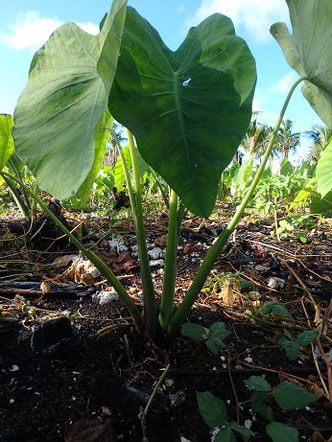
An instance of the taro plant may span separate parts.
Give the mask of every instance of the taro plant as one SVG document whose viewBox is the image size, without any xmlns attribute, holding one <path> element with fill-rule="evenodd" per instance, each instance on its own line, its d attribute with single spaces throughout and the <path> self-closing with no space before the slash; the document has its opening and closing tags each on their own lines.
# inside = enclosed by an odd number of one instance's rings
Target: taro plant
<svg viewBox="0 0 332 442">
<path fill-rule="evenodd" d="M 232 219 L 208 252 L 180 306 L 173 312 L 176 275 L 176 258 L 178 235 L 184 208 L 199 216 L 208 217 L 214 208 L 220 176 L 234 156 L 249 125 L 256 78 L 255 61 L 244 40 L 236 36 L 231 19 L 216 13 L 191 30 L 175 53 L 166 47 L 156 30 L 133 9 L 127 6 L 127 0 L 114 0 L 112 7 L 102 22 L 98 36 L 91 36 L 72 23 L 61 26 L 35 55 L 31 65 L 28 83 L 20 98 L 14 115 L 15 121 L 13 133 L 16 151 L 35 175 L 41 188 L 61 199 L 71 196 L 77 208 L 82 205 L 100 168 L 113 117 L 128 129 L 128 140 L 132 169 L 133 185 L 124 159 L 123 165 L 137 233 L 144 302 L 144 318 L 127 292 L 108 266 L 92 252 L 88 250 L 56 220 L 63 230 L 116 290 L 134 319 L 138 330 L 155 337 L 158 314 L 160 326 L 170 335 L 176 332 L 197 298 L 215 262 L 242 215 L 263 173 L 290 99 L 298 84 L 304 83 L 306 97 L 327 125 L 331 124 L 332 89 L 329 74 L 331 59 L 327 53 L 331 45 L 330 27 L 332 8 L 331 0 L 310 0 L 304 4 L 298 0 L 288 0 L 294 33 L 293 38 L 281 23 L 271 29 L 284 50 L 288 61 L 301 75 L 289 92 L 261 163 Z M 159 312 L 157 306 L 149 264 L 145 236 L 137 148 L 145 162 L 170 186 L 168 235 L 163 286 Z M 320 20 L 311 21 L 318 15 Z"/>
</svg>

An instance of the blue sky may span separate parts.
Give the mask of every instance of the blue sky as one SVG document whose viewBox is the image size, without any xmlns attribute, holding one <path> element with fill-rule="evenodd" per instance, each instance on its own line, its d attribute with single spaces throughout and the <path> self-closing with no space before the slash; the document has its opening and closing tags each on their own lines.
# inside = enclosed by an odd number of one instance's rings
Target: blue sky
<svg viewBox="0 0 332 442">
<path fill-rule="evenodd" d="M 269 33 L 269 26 L 278 21 L 289 22 L 287 6 L 285 0 L 192 0 L 174 1 L 130 0 L 129 5 L 133 7 L 156 28 L 168 46 L 174 50 L 181 44 L 190 26 L 194 26 L 214 12 L 220 12 L 232 18 L 238 35 L 246 40 L 256 60 L 258 76 L 258 80 L 254 102 L 254 110 L 261 111 L 259 121 L 274 125 L 291 84 L 296 80 L 297 76 L 286 63 L 279 47 Z M 45 42 L 52 31 L 63 23 L 73 21 L 89 32 L 97 31 L 99 22 L 110 6 L 110 0 L 83 0 L 79 2 L 67 0 L 58 0 L 54 2 L 38 0 L 16 0 L 7 3 L 0 17 L 0 113 L 13 113 L 18 98 L 27 81 L 29 66 L 34 52 Z M 313 125 L 323 124 L 303 97 L 299 89 L 295 94 L 285 116 L 294 122 L 294 131 L 310 130 Z M 303 157 L 307 150 L 307 142 L 303 140 L 302 147 L 296 157 Z"/>
</svg>

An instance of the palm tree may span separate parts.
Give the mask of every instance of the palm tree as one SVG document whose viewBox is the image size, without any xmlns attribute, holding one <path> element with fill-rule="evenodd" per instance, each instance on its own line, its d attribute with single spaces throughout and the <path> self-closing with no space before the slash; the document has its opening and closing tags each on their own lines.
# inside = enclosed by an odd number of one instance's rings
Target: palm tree
<svg viewBox="0 0 332 442">
<path fill-rule="evenodd" d="M 249 157 L 253 157 L 260 158 L 264 154 L 272 132 L 272 128 L 266 124 L 262 124 L 258 123 L 254 112 L 255 117 L 250 123 L 248 128 L 244 139 L 242 143 L 242 147 L 249 153 Z"/>
<path fill-rule="evenodd" d="M 310 163 L 314 164 L 318 161 L 322 152 L 328 143 L 332 136 L 332 130 L 326 127 L 318 126 L 314 126 L 312 130 L 305 133 L 311 139 L 312 143 L 309 149 L 308 157 L 307 158 Z"/>
<path fill-rule="evenodd" d="M 292 129 L 293 124 L 291 120 L 287 119 L 282 121 L 280 128 L 278 132 L 276 143 L 276 150 L 282 157 L 282 159 L 286 158 L 288 159 L 290 153 L 296 151 L 299 145 L 300 141 L 300 137 L 301 133 L 299 132 L 293 134 Z"/>
</svg>

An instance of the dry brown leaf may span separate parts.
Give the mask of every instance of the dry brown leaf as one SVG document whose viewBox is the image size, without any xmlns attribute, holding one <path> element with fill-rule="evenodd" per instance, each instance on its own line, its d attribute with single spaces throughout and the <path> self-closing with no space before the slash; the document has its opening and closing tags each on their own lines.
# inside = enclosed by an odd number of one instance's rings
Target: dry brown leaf
<svg viewBox="0 0 332 442">
<path fill-rule="evenodd" d="M 41 290 L 43 295 L 44 295 L 50 292 L 51 288 L 50 287 L 50 282 L 48 281 L 42 281 L 40 285 L 40 290 Z"/>
<path fill-rule="evenodd" d="M 70 255 L 66 255 L 57 257 L 53 262 L 51 265 L 54 268 L 59 268 L 66 267 L 77 258 L 77 255 L 72 254 Z"/>
<path fill-rule="evenodd" d="M 132 260 L 132 259 L 130 255 L 130 251 L 124 251 L 116 258 L 111 261 L 112 269 L 117 272 L 121 272 L 124 271 L 126 272 L 133 268 L 137 267 L 139 265 L 137 261 Z"/>
<path fill-rule="evenodd" d="M 230 284 L 228 283 L 224 285 L 222 289 L 221 296 L 223 300 L 224 303 L 229 306 L 233 306 L 234 304 L 234 295 L 233 290 Z"/>
<path fill-rule="evenodd" d="M 167 243 L 167 235 L 162 235 L 162 236 L 155 239 L 154 244 L 159 247 L 163 248 L 166 247 Z"/>
<path fill-rule="evenodd" d="M 194 252 L 198 249 L 197 245 L 194 243 L 189 243 L 185 245 L 183 249 L 183 253 L 186 254 Z"/>
<path fill-rule="evenodd" d="M 83 283 L 87 285 L 95 283 L 96 278 L 100 277 L 100 271 L 88 260 L 84 260 L 83 258 L 79 258 L 64 272 L 63 276 L 74 281 L 76 283 Z"/>
<path fill-rule="evenodd" d="M 117 437 L 113 422 L 110 420 L 106 421 L 104 424 L 100 424 L 98 420 L 85 419 L 85 420 L 78 421 L 73 424 L 66 433 L 64 438 L 65 442 L 115 442 L 117 439 Z"/>
<path fill-rule="evenodd" d="M 321 322 L 322 320 L 321 317 L 321 311 L 319 307 L 317 305 L 315 308 L 315 312 L 314 323 L 317 327 Z"/>
</svg>

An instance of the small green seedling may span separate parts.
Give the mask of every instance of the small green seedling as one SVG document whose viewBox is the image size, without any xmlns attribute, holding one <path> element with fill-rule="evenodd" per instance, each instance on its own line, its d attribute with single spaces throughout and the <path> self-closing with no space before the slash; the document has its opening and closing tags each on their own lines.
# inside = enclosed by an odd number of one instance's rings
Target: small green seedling
<svg viewBox="0 0 332 442">
<path fill-rule="evenodd" d="M 182 335 L 187 337 L 193 340 L 198 344 L 204 341 L 205 344 L 209 351 L 214 354 L 217 355 L 220 347 L 225 347 L 223 340 L 229 336 L 232 333 L 226 329 L 225 324 L 221 322 L 217 322 L 210 327 L 210 329 L 204 327 L 198 324 L 192 323 L 187 323 L 182 325 L 181 330 Z"/>
<path fill-rule="evenodd" d="M 224 402 L 209 392 L 197 392 L 196 395 L 200 414 L 207 425 L 212 429 L 218 427 L 222 428 L 216 435 L 214 441 L 217 442 L 223 442 L 225 441 L 236 442 L 236 437 L 234 432 L 240 434 L 244 442 L 248 441 L 253 433 L 247 428 L 234 421 L 228 422 L 226 407 Z"/>
<path fill-rule="evenodd" d="M 319 333 L 315 331 L 305 331 L 297 335 L 295 339 L 285 328 L 284 335 L 278 340 L 278 344 L 280 344 L 285 350 L 287 357 L 292 361 L 296 360 L 299 354 L 300 346 L 304 346 L 308 345 L 317 337 Z"/>
<path fill-rule="evenodd" d="M 291 314 L 283 303 L 278 301 L 268 301 L 260 308 L 259 308 L 258 312 L 264 315 L 273 316 L 283 319 L 287 318 L 288 319 L 292 319 L 292 315 Z"/>
<path fill-rule="evenodd" d="M 284 381 L 276 387 L 272 389 L 271 385 L 262 377 L 258 376 L 252 376 L 244 382 L 249 389 L 254 391 L 251 397 L 251 407 L 253 414 L 258 414 L 263 417 L 266 421 L 270 422 L 266 427 L 267 434 L 271 437 L 274 442 L 283 442 L 286 440 L 290 442 L 294 442 L 298 441 L 298 431 L 284 424 L 274 421 L 273 411 L 270 405 L 273 398 L 282 410 L 292 410 L 302 408 L 307 405 L 318 400 L 318 397 L 310 393 L 300 386 Z"/>
</svg>

